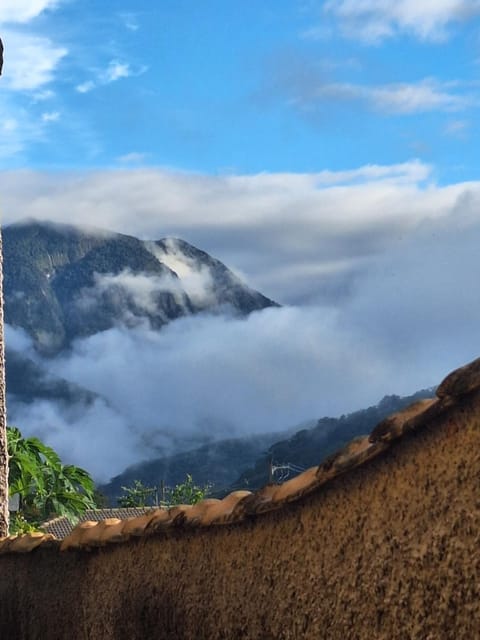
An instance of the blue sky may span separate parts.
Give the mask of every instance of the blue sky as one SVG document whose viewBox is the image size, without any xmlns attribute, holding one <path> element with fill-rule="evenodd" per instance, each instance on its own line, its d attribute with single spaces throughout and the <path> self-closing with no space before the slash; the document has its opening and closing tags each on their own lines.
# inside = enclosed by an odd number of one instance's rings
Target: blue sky
<svg viewBox="0 0 480 640">
<path fill-rule="evenodd" d="M 477 178 L 479 138 L 480 4 L 474 0 L 441 0 L 436 2 L 339 0 L 335 2 L 296 0 L 233 1 L 214 0 L 204 3 L 187 0 L 121 2 L 82 0 L 7 0 L 0 12 L 0 26 L 6 49 L 0 108 L 3 124 L 2 166 L 42 169 L 91 168 L 151 165 L 212 174 L 274 172 L 308 172 L 351 169 L 368 164 L 392 165 L 416 158 L 435 166 L 436 178 L 443 183 Z"/>
</svg>

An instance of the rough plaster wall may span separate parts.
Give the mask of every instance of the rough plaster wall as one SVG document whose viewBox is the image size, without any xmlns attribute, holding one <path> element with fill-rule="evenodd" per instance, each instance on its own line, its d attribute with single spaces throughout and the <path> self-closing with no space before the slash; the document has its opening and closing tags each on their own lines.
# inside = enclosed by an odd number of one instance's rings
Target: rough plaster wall
<svg viewBox="0 0 480 640">
<path fill-rule="evenodd" d="M 102 640 L 225 639 L 375 639 L 470 640 L 480 637 L 480 393 L 475 394 L 440 419 L 401 439 L 383 456 L 339 478 L 311 496 L 243 524 L 174 533 L 87 552 L 40 549 L 24 555 L 8 555 L 0 558 L 0 638 L 11 640 L 97 639 Z"/>
</svg>

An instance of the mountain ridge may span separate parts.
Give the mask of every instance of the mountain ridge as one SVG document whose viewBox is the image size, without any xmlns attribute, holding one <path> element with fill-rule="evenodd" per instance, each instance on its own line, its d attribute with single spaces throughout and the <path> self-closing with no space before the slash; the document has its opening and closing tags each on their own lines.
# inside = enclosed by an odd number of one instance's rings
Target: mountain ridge
<svg viewBox="0 0 480 640">
<path fill-rule="evenodd" d="M 280 468 L 293 463 L 297 470 L 289 469 L 286 478 L 293 478 L 306 468 L 312 466 L 347 444 L 353 439 L 370 431 L 386 417 L 420 400 L 432 398 L 435 394 L 435 388 L 421 390 L 408 396 L 387 395 L 375 405 L 336 418 L 324 417 L 312 422 L 316 423 L 313 427 L 289 430 L 214 442 L 170 456 L 161 457 L 138 463 L 128 468 L 100 487 L 100 491 L 113 503 L 121 494 L 122 486 L 129 486 L 137 479 L 146 485 L 158 488 L 160 481 L 170 487 L 183 481 L 187 473 L 191 474 L 196 484 L 211 485 L 212 495 L 221 496 L 237 488 L 258 489 L 269 482 L 278 480 L 276 476 L 270 477 L 271 465 Z"/>
<path fill-rule="evenodd" d="M 21 327 L 33 338 L 36 350 L 45 355 L 55 355 L 70 345 L 75 338 L 87 336 L 113 327 L 120 321 L 132 326 L 146 319 L 154 329 L 159 329 L 173 319 L 200 312 L 215 312 L 228 305 L 234 313 L 243 315 L 278 304 L 245 284 L 225 265 L 205 252 L 180 239 L 166 238 L 154 241 L 145 241 L 132 236 L 95 228 L 26 220 L 6 227 L 3 232 L 5 321 L 14 327 Z M 189 266 L 190 274 L 180 275 L 161 259 L 162 255 L 172 263 L 172 257 L 185 268 Z M 135 290 L 135 283 L 143 287 L 141 296 Z"/>
</svg>

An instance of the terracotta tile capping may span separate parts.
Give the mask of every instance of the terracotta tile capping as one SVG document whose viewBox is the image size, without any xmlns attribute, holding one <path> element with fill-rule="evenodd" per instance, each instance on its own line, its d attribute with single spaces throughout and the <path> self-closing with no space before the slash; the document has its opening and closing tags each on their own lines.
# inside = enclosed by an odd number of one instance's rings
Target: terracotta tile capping
<svg viewBox="0 0 480 640">
<path fill-rule="evenodd" d="M 53 535 L 39 532 L 34 532 L 26 534 L 9 536 L 0 540 L 0 554 L 13 553 L 24 553 L 32 551 L 41 546 L 59 548 L 60 546 L 60 541 L 56 540 Z"/>
</svg>

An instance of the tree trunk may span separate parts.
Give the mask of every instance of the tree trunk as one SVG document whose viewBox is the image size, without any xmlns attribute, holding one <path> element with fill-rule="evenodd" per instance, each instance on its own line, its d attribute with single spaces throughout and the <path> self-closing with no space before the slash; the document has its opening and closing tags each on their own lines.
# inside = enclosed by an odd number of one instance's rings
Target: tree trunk
<svg viewBox="0 0 480 640">
<path fill-rule="evenodd" d="M 5 356 L 4 333 L 4 318 L 3 309 L 4 305 L 3 294 L 3 253 L 1 229 L 0 227 L 0 537 L 7 536 L 9 526 L 8 481 L 8 456 L 7 441 L 6 418 L 6 398 L 5 375 Z"/>
</svg>

